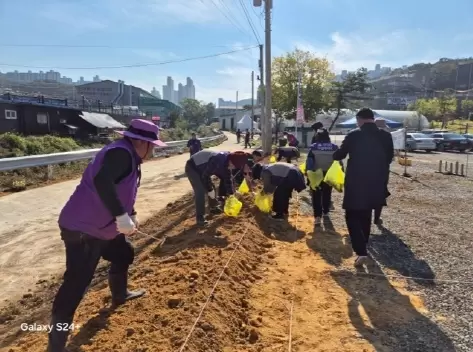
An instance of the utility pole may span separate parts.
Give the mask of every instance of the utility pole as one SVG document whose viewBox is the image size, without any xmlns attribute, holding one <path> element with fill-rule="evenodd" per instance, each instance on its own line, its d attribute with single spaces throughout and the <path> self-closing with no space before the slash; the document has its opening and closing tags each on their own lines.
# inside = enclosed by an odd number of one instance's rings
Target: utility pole
<svg viewBox="0 0 473 352">
<path fill-rule="evenodd" d="M 254 71 L 252 71 L 251 76 L 251 132 L 253 135 L 254 131 Z"/>
<path fill-rule="evenodd" d="M 265 131 L 263 147 L 265 153 L 271 153 L 272 149 L 272 103 L 271 80 L 271 18 L 272 0 L 265 0 L 265 59 L 266 83 L 265 106 Z"/>
</svg>

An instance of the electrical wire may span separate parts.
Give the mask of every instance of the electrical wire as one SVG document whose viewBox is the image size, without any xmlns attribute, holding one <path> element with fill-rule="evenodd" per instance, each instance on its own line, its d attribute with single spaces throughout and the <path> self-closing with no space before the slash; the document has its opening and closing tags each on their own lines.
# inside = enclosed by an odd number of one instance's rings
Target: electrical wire
<svg viewBox="0 0 473 352">
<path fill-rule="evenodd" d="M 243 1 L 244 0 L 239 0 L 239 2 L 243 10 L 243 12 L 253 33 L 259 45 L 260 43 L 261 45 L 261 41 L 258 35 L 255 30 L 254 25 L 249 14 L 247 9 Z"/>
<path fill-rule="evenodd" d="M 102 49 L 100 48 L 107 49 L 115 49 L 138 50 L 156 50 L 164 48 L 140 47 L 114 46 L 106 45 L 82 45 L 60 44 L 16 44 L 0 43 L 0 47 L 23 47 L 27 48 L 32 47 L 39 47 L 62 48 L 79 48 L 83 49 L 85 48 Z M 227 48 L 231 45 L 213 45 L 205 47 L 212 48 Z"/>
<path fill-rule="evenodd" d="M 207 55 L 195 57 L 173 60 L 151 63 L 134 64 L 115 66 L 110 66 L 82 67 L 62 67 L 40 66 L 33 66 L 13 64 L 1 63 L 0 62 L 0 66 L 29 68 L 40 69 L 77 70 L 92 70 L 109 69 L 132 68 L 152 66 L 157 66 L 174 63 L 179 63 L 210 58 L 231 54 L 237 52 L 248 50 L 259 47 L 255 45 L 254 46 L 246 47 L 225 52 L 221 53 Z"/>
<path fill-rule="evenodd" d="M 235 21 L 228 15 L 216 4 L 214 0 L 209 0 L 220 13 L 234 26 L 243 34 L 246 36 L 249 33 L 245 32 L 244 27 L 239 25 L 238 21 L 235 20 Z M 231 12 L 231 10 L 227 8 L 230 14 Z M 203 3 L 205 2 L 203 0 L 199 0 Z M 225 6 L 226 6 L 225 2 L 224 5 Z"/>
</svg>

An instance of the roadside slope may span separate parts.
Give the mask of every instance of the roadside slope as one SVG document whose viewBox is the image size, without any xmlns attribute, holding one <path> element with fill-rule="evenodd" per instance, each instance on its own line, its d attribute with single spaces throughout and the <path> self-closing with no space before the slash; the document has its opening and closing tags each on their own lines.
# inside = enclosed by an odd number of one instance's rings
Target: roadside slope
<svg viewBox="0 0 473 352">
<path fill-rule="evenodd" d="M 78 183 L 78 179 L 13 194 L 0 198 L 0 213 L 2 217 L 0 224 L 0 292 L 0 307 L 6 299 L 15 299 L 24 293 L 39 280 L 45 279 L 63 270 L 63 265 L 65 261 L 63 245 L 60 239 L 57 224 L 57 218 L 62 207 L 68 199 Z M 177 200 L 190 190 L 190 185 L 186 178 L 174 179 L 175 175 L 182 174 L 188 154 L 184 154 L 144 164 L 142 170 L 142 178 L 136 208 L 141 221 L 145 221 L 154 213 L 162 209 L 170 202 Z M 209 148 L 216 150 L 236 150 L 241 149 L 241 145 L 236 144 L 234 136 L 228 134 L 229 139 L 217 147 Z"/>
</svg>

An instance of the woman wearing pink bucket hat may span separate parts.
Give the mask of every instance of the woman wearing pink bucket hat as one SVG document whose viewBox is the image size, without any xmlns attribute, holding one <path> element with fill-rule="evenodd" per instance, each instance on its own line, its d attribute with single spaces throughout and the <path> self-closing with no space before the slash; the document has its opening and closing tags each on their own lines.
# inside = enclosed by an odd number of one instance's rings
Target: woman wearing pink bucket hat
<svg viewBox="0 0 473 352">
<path fill-rule="evenodd" d="M 133 119 L 127 131 L 116 131 L 124 137 L 102 148 L 85 169 L 80 183 L 60 213 L 59 224 L 62 239 L 66 248 L 66 270 L 63 281 L 53 303 L 51 323 L 53 327 L 70 326 L 76 310 L 92 279 L 100 258 L 111 262 L 108 279 L 114 306 L 120 305 L 131 299 L 137 298 L 145 294 L 144 290 L 128 291 L 128 269 L 134 259 L 134 249 L 126 236 L 134 233 L 138 226 L 134 206 L 141 176 L 140 166 L 143 160 L 151 156 L 155 146 L 165 146 L 166 144 L 159 140 L 159 127 L 147 120 Z M 54 329 L 49 333 L 48 352 L 64 351 L 68 336 L 67 329 Z"/>
</svg>

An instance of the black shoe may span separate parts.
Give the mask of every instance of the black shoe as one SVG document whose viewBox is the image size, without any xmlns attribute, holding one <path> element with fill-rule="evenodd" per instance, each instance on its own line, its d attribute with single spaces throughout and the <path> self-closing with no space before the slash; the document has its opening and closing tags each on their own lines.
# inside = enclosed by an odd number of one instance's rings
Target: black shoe
<svg viewBox="0 0 473 352">
<path fill-rule="evenodd" d="M 62 330 L 57 328 L 67 327 L 71 325 L 71 320 L 67 321 L 63 319 L 59 319 L 53 315 L 50 325 L 52 326 L 52 329 L 48 336 L 48 343 L 47 352 L 67 352 L 66 346 L 69 333 L 69 329 L 64 329 Z"/>
<path fill-rule="evenodd" d="M 272 215 L 271 218 L 276 221 L 281 221 L 285 220 L 285 218 L 284 214 L 274 214 L 276 215 Z"/>
<path fill-rule="evenodd" d="M 208 221 L 204 219 L 197 220 L 197 225 L 202 227 L 208 225 Z"/>
<path fill-rule="evenodd" d="M 108 279 L 112 297 L 112 306 L 118 306 L 123 304 L 127 301 L 133 299 L 143 296 L 146 292 L 144 290 L 130 291 L 127 288 L 127 284 L 128 272 L 123 272 L 125 273 L 110 274 Z"/>
<path fill-rule="evenodd" d="M 384 223 L 383 222 L 382 218 L 379 218 L 374 220 L 374 224 L 380 226 Z"/>
</svg>

